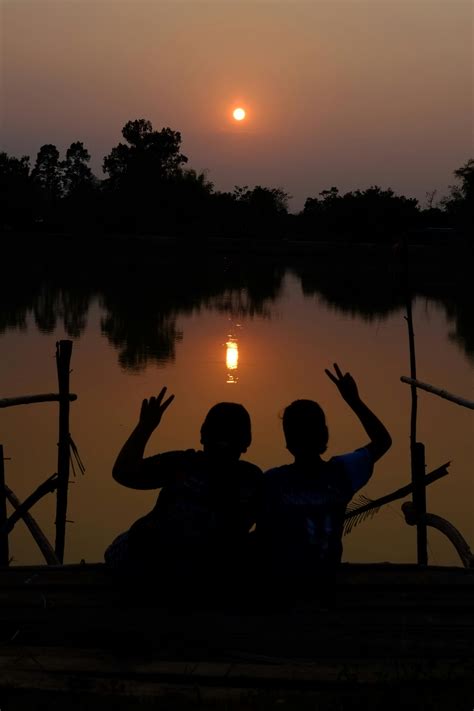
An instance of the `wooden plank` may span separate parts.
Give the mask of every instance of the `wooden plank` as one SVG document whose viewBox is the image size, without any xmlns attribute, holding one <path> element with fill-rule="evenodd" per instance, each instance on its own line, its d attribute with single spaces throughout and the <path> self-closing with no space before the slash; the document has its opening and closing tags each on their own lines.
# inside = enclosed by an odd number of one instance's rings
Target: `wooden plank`
<svg viewBox="0 0 474 711">
<path fill-rule="evenodd" d="M 235 662 L 231 663 L 205 662 L 198 659 L 184 662 L 127 659 L 95 649 L 89 650 L 78 650 L 23 647 L 17 650 L 0 651 L 0 687 L 11 686 L 18 688 L 67 688 L 67 684 L 80 679 L 95 687 L 94 682 L 100 681 L 101 687 L 108 677 L 110 690 L 116 685 L 118 680 L 127 681 L 152 685 L 157 689 L 163 684 L 197 684 L 210 687 L 264 687 L 270 685 L 286 688 L 308 686 L 323 683 L 329 683 L 341 685 L 357 683 L 371 684 L 421 681 L 426 683 L 440 681 L 453 683 L 470 682 L 474 679 L 474 659 L 451 657 L 441 660 L 414 657 L 408 660 L 369 658 L 360 659 L 357 655 L 344 655 L 337 659 L 326 658 L 322 655 L 311 662 L 296 662 L 269 656 L 255 663 Z"/>
<path fill-rule="evenodd" d="M 379 563 L 343 563 L 338 572 L 338 581 L 341 586 L 348 586 L 351 590 L 351 595 L 357 595 L 360 590 L 365 596 L 367 588 L 399 588 L 403 586 L 434 586 L 442 588 L 456 586 L 474 586 L 474 571 L 458 566 L 431 566 L 421 569 L 415 564 Z M 108 586 L 112 589 L 118 587 L 117 579 L 104 563 L 87 563 L 83 564 L 53 565 L 11 566 L 6 570 L 0 570 L 0 588 L 21 585 L 27 582 L 30 585 L 67 586 L 72 589 L 86 585 Z M 160 583 L 159 576 L 150 576 L 149 585 L 151 589 L 155 584 L 159 589 Z"/>
</svg>

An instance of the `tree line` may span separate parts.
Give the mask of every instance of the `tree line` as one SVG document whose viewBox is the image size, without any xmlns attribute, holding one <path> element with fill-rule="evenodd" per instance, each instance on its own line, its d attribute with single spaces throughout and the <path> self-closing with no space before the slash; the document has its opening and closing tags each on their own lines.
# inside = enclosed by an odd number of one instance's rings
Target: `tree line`
<svg viewBox="0 0 474 711">
<path fill-rule="evenodd" d="M 460 233 L 469 234 L 473 227 L 474 203 L 474 159 L 470 159 L 454 172 L 457 183 L 450 187 L 449 195 L 435 204 L 435 193 L 427 193 L 427 204 L 423 208 L 417 200 L 374 185 L 366 189 L 342 193 L 333 186 L 306 200 L 302 211 L 290 214 L 288 207 L 290 196 L 280 187 L 236 186 L 232 192 L 218 191 L 205 173 L 199 173 L 188 166 L 188 158 L 181 151 L 181 133 L 168 128 L 154 130 L 150 120 L 138 119 L 126 123 L 122 130 L 123 140 L 103 160 L 104 179 L 96 178 L 90 167 L 90 154 L 81 141 L 72 142 L 62 160 L 56 145 L 42 145 L 32 167 L 29 156 L 13 157 L 4 152 L 0 152 L 0 228 L 5 231 L 76 232 L 87 230 L 99 233 L 149 234 L 192 238 L 196 236 L 267 238 L 294 238 L 312 240 L 344 239 L 350 241 L 390 241 L 403 232 L 414 230 L 419 232 L 431 228 L 453 228 Z"/>
</svg>

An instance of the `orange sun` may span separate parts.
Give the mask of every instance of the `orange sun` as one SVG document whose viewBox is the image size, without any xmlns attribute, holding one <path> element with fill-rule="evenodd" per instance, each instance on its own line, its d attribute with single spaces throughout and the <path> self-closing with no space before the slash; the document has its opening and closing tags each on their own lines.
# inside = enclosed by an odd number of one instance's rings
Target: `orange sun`
<svg viewBox="0 0 474 711">
<path fill-rule="evenodd" d="M 246 112 L 243 108 L 239 107 L 235 109 L 234 108 L 233 115 L 232 113 L 234 119 L 239 122 L 246 118 Z"/>
</svg>

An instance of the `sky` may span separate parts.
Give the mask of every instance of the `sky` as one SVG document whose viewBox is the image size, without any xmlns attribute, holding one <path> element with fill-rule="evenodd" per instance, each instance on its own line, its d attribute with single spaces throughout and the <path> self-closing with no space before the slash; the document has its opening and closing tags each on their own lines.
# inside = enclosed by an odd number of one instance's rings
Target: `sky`
<svg viewBox="0 0 474 711">
<path fill-rule="evenodd" d="M 426 193 L 437 190 L 435 201 L 447 194 L 455 170 L 473 156 L 473 2 L 463 0 L 212 0 L 0 0 L 0 149 L 12 155 L 31 155 L 32 164 L 41 145 L 52 142 L 63 152 L 73 141 L 82 140 L 92 156 L 92 170 L 102 178 L 102 158 L 121 140 L 121 128 L 130 119 L 147 118 L 156 130 L 167 126 L 182 133 L 182 149 L 194 170 L 205 171 L 217 190 L 231 190 L 234 185 L 281 187 L 291 195 L 290 210 L 301 210 L 305 200 L 334 185 L 344 192 L 376 184 L 426 203 Z M 240 124 L 232 120 L 232 108 L 245 107 L 248 116 Z"/>
</svg>

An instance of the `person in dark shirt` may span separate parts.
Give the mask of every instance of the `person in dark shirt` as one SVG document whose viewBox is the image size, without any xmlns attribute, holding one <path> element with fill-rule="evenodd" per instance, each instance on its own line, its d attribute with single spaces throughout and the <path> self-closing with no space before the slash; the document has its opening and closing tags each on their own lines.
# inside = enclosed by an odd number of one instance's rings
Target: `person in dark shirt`
<svg viewBox="0 0 474 711">
<path fill-rule="evenodd" d="M 315 585 L 330 581 L 341 559 L 343 526 L 346 507 L 356 491 L 366 484 L 372 474 L 374 464 L 391 447 L 391 437 L 383 424 L 361 399 L 355 382 L 349 373 L 343 374 L 335 363 L 335 375 L 326 369 L 326 374 L 336 386 L 343 398 L 359 419 L 369 438 L 369 443 L 353 452 L 324 460 L 321 455 L 326 451 L 329 436 L 324 413 L 320 406 L 312 400 L 297 400 L 284 409 L 283 426 L 287 448 L 294 457 L 294 463 L 274 468 L 265 473 L 261 511 L 258 517 L 257 530 L 273 583 L 285 587 L 295 585 L 296 581 Z"/>
<path fill-rule="evenodd" d="M 172 451 L 145 457 L 144 452 L 148 441 L 175 396 L 166 397 L 166 387 L 156 396 L 143 401 L 138 423 L 122 448 L 113 467 L 113 477 L 118 483 L 133 489 L 161 489 L 156 505 L 151 512 L 134 523 L 130 530 L 118 537 L 105 552 L 105 559 L 110 567 L 124 570 L 145 571 L 159 570 L 166 579 L 199 581 L 212 575 L 213 570 L 230 571 L 233 565 L 239 566 L 248 544 L 249 530 L 255 523 L 262 473 L 258 467 L 239 458 L 251 444 L 251 421 L 247 410 L 238 403 L 220 402 L 210 409 L 201 427 L 201 450 Z"/>
</svg>

